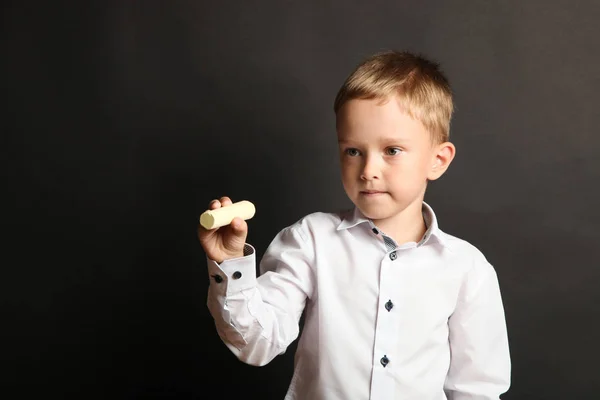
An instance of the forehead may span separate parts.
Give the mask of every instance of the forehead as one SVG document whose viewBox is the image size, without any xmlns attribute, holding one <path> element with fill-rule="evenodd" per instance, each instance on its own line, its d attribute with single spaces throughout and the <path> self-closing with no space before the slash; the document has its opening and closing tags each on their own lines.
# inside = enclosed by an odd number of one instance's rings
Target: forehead
<svg viewBox="0 0 600 400">
<path fill-rule="evenodd" d="M 347 101 L 340 109 L 336 117 L 336 128 L 339 141 L 349 140 L 356 141 L 377 140 L 395 138 L 404 140 L 415 139 L 422 137 L 429 139 L 429 133 L 423 124 L 409 115 L 400 105 L 396 97 L 381 99 L 355 99 Z"/>
</svg>

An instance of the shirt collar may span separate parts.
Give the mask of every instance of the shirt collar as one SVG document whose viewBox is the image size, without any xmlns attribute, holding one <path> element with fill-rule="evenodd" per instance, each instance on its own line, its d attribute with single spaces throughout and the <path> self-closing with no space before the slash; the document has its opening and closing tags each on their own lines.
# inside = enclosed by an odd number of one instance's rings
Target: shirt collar
<svg viewBox="0 0 600 400">
<path fill-rule="evenodd" d="M 427 230 L 422 241 L 423 244 L 433 238 L 444 247 L 447 247 L 447 241 L 443 232 L 439 229 L 436 216 L 432 208 L 425 202 L 423 202 L 422 210 L 425 223 L 427 227 Z M 366 217 L 356 206 L 354 209 L 343 215 L 341 223 L 338 225 L 337 230 L 349 229 L 363 223 L 368 223 L 372 229 L 374 226 L 371 220 Z"/>
</svg>

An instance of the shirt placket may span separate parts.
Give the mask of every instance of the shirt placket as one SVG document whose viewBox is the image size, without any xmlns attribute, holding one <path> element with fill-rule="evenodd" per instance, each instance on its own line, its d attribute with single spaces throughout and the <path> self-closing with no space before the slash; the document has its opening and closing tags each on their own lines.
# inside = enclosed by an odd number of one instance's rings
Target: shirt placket
<svg viewBox="0 0 600 400">
<path fill-rule="evenodd" d="M 394 359 L 393 355 L 395 351 L 398 325 L 397 320 L 397 313 L 398 309 L 395 305 L 394 293 L 392 286 L 394 281 L 391 277 L 394 268 L 397 268 L 399 254 L 397 250 L 396 242 L 372 225 L 372 232 L 379 236 L 385 246 L 385 255 L 381 262 L 379 282 L 380 289 L 378 301 L 378 307 L 376 323 L 374 350 L 372 365 L 373 370 L 371 386 L 371 400 L 393 399 L 394 395 Z"/>
</svg>

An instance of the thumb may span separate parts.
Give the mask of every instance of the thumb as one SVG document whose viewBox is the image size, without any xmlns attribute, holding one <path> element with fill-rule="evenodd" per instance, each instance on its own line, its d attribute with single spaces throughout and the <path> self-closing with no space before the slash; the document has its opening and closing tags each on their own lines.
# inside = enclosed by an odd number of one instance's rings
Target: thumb
<svg viewBox="0 0 600 400">
<path fill-rule="evenodd" d="M 232 221 L 230 225 L 232 229 L 232 232 L 236 239 L 236 242 L 244 244 L 247 236 L 248 228 L 246 221 L 239 217 L 235 217 Z"/>
</svg>

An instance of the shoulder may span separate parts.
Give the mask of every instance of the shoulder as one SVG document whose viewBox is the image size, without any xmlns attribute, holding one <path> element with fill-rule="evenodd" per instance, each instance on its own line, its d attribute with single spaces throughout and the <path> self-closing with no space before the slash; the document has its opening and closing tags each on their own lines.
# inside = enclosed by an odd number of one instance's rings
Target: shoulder
<svg viewBox="0 0 600 400">
<path fill-rule="evenodd" d="M 304 253 L 308 254 L 314 251 L 317 243 L 325 239 L 333 236 L 343 217 L 343 213 L 319 212 L 315 212 L 305 215 L 298 219 L 294 222 L 282 228 L 275 236 L 268 248 L 267 255 L 272 249 L 278 252 L 283 248 L 289 249 L 294 248 L 301 249 Z"/>
<path fill-rule="evenodd" d="M 284 228 L 283 231 L 296 231 L 305 236 L 305 240 L 309 238 L 325 234 L 329 235 L 336 231 L 343 219 L 352 215 L 352 210 L 342 210 L 337 212 L 313 212 L 303 216 L 290 225 Z"/>
<path fill-rule="evenodd" d="M 482 251 L 472 243 L 464 239 L 447 233 L 440 230 L 439 232 L 453 258 L 469 273 L 489 273 L 494 271 L 494 268 Z"/>
<path fill-rule="evenodd" d="M 335 227 L 336 229 L 346 215 L 350 215 L 351 211 L 345 210 L 344 211 L 334 212 L 316 212 L 310 213 L 302 217 L 296 221 L 293 225 L 309 226 L 318 229 Z"/>
<path fill-rule="evenodd" d="M 460 289 L 458 294 L 459 304 L 475 304 L 475 302 L 484 302 L 491 298 L 490 296 L 500 296 L 500 284 L 496 269 L 480 249 L 468 241 L 445 233 L 448 247 L 455 261 L 451 264 L 458 267 L 460 279 Z"/>
</svg>

